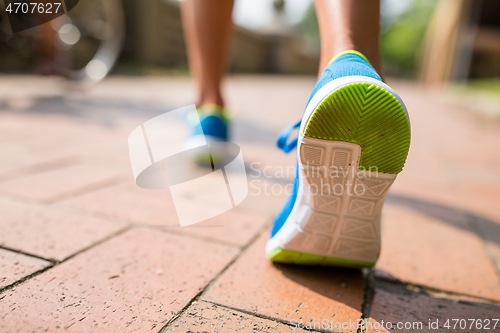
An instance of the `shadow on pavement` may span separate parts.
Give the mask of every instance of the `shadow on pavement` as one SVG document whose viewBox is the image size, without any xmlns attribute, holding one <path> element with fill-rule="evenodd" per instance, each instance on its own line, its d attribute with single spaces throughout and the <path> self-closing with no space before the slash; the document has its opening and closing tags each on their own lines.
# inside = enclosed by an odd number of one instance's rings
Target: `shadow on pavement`
<svg viewBox="0 0 500 333">
<path fill-rule="evenodd" d="M 427 216 L 438 219 L 450 225 L 467 231 L 471 231 L 484 240 L 494 242 L 500 245 L 500 223 L 478 215 L 469 211 L 453 207 L 422 200 L 406 196 L 388 193 L 386 202 L 393 205 L 401 206 L 412 209 Z"/>
<path fill-rule="evenodd" d="M 92 122 L 108 127 L 113 127 L 119 118 L 125 116 L 137 116 L 151 118 L 181 107 L 181 105 L 173 105 L 155 103 L 155 105 L 147 106 L 140 102 L 122 101 L 116 98 L 104 99 L 100 98 L 70 97 L 60 95 L 54 96 L 44 96 L 26 100 L 28 104 L 21 108 L 19 111 L 36 114 L 51 114 L 62 115 Z M 276 140 L 277 132 L 267 130 L 255 124 L 246 121 L 238 120 L 234 120 L 233 125 L 232 136 L 234 140 L 254 143 L 259 144 L 274 145 Z M 4 101 L 0 101 L 0 112 L 5 111 L 9 111 L 13 108 Z"/>
<path fill-rule="evenodd" d="M 362 293 L 358 298 L 360 285 L 363 290 L 366 282 L 361 269 L 355 269 L 320 266 L 307 266 L 290 264 L 274 263 L 275 268 L 282 272 L 284 276 L 309 289 L 316 293 L 344 304 L 356 310 L 361 311 L 360 307 L 363 302 L 363 297 Z"/>
<path fill-rule="evenodd" d="M 387 331 L 404 332 L 484 332 L 481 323 L 490 320 L 490 331 L 495 323 L 491 320 L 498 317 L 500 306 L 495 304 L 477 302 L 466 300 L 441 298 L 422 290 L 409 290 L 405 285 L 385 282 L 376 282 L 374 301 L 371 308 L 370 315 L 372 321 L 367 325 L 374 330 L 367 331 L 377 332 L 377 327 L 384 323 L 384 327 L 389 328 L 389 324 L 394 326 Z M 478 320 L 478 327 L 475 322 L 467 321 L 466 329 L 459 329 L 459 325 L 454 328 L 456 321 L 468 317 Z M 398 322 L 403 328 L 397 329 Z M 448 321 L 450 329 L 446 327 Z"/>
</svg>

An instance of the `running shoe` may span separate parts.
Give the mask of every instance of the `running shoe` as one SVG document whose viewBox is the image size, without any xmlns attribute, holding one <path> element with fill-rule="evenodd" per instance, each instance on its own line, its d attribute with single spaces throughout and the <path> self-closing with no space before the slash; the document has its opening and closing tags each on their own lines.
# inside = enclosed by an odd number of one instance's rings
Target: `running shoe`
<svg viewBox="0 0 500 333">
<path fill-rule="evenodd" d="M 226 152 L 225 145 L 219 145 L 218 143 L 229 142 L 229 119 L 226 110 L 220 106 L 210 104 L 197 108 L 198 117 L 194 114 L 188 114 L 187 122 L 191 129 L 191 133 L 187 139 L 185 146 L 185 150 L 189 150 L 193 148 L 203 146 L 207 144 L 208 149 L 192 149 L 193 154 L 192 159 L 197 162 L 205 165 L 208 160 L 213 165 L 214 161 L 220 160 L 224 160 Z"/>
<path fill-rule="evenodd" d="M 280 133 L 277 146 L 288 153 L 297 147 L 297 169 L 292 192 L 281 211 L 275 218 L 266 248 L 266 254 L 272 261 L 298 264 L 361 267 L 371 267 L 375 265 L 381 251 L 381 214 L 384 201 L 388 190 L 404 166 L 410 146 L 410 121 L 405 105 L 397 93 L 382 81 L 380 77 L 364 55 L 356 51 L 345 51 L 333 58 L 316 83 L 301 120 L 289 126 Z M 289 137 L 294 128 L 298 128 L 298 137 L 290 141 Z"/>
</svg>

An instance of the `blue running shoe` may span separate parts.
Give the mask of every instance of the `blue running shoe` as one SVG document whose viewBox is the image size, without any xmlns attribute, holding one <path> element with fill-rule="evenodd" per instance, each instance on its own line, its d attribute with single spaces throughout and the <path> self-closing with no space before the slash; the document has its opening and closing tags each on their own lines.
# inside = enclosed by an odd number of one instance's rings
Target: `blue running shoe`
<svg viewBox="0 0 500 333">
<path fill-rule="evenodd" d="M 286 263 L 356 267 L 372 267 L 378 259 L 381 247 L 381 212 L 387 191 L 405 164 L 410 144 L 410 124 L 406 107 L 397 93 L 384 83 L 364 55 L 356 51 L 346 51 L 336 56 L 328 65 L 316 83 L 301 120 L 280 132 L 277 146 L 287 152 L 297 148 L 297 170 L 292 193 L 280 213 L 276 216 L 266 248 L 266 255 L 274 261 Z M 295 128 L 299 128 L 298 138 L 289 141 L 288 136 Z"/>
<path fill-rule="evenodd" d="M 197 110 L 200 122 L 198 122 L 198 119 L 195 114 L 189 114 L 187 120 L 191 128 L 191 132 L 186 142 L 185 147 L 186 150 L 196 147 L 203 146 L 206 142 L 210 150 L 195 150 L 195 155 L 191 157 L 196 161 L 203 162 L 210 160 L 213 165 L 214 160 L 223 160 L 225 157 L 224 145 L 217 145 L 217 143 L 224 142 L 228 142 L 229 138 L 229 119 L 226 114 L 228 113 L 219 105 L 204 105 Z M 206 155 L 210 153 L 210 157 Z"/>
</svg>

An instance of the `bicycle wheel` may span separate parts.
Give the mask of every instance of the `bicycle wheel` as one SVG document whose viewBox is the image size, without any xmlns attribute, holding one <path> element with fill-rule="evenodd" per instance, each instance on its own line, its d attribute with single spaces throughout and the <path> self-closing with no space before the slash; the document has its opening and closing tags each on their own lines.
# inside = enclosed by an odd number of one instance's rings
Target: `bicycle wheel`
<svg viewBox="0 0 500 333">
<path fill-rule="evenodd" d="M 68 77 L 86 85 L 96 83 L 103 79 L 111 70 L 115 64 L 121 52 L 124 40 L 125 28 L 124 10 L 121 0 L 88 0 L 82 1 L 66 15 L 53 21 L 54 26 L 58 33 L 58 40 L 59 48 L 65 52 L 67 70 L 63 73 Z"/>
</svg>

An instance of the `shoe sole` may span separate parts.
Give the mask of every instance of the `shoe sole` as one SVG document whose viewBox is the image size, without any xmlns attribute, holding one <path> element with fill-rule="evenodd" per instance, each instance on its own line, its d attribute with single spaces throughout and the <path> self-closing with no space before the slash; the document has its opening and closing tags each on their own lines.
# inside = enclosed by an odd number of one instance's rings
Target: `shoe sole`
<svg viewBox="0 0 500 333">
<path fill-rule="evenodd" d="M 384 83 L 367 77 L 355 76 L 332 81 L 319 90 L 310 102 L 302 119 L 297 150 L 299 165 L 299 187 L 297 200 L 288 218 L 280 230 L 267 242 L 266 251 L 269 258 L 277 262 L 301 264 L 358 267 L 372 267 L 379 257 L 381 246 L 381 213 L 386 194 L 398 174 L 404 166 L 410 145 L 410 125 L 405 105 L 397 94 Z"/>
</svg>

